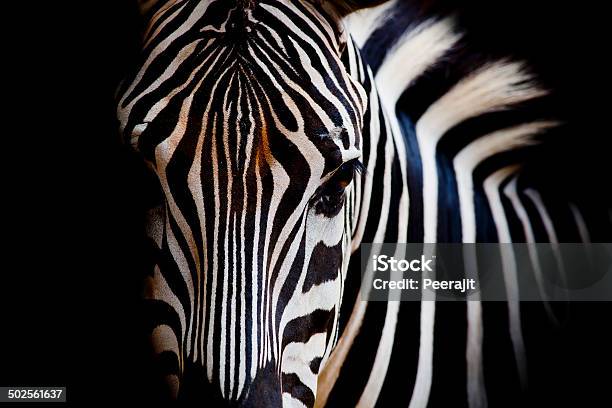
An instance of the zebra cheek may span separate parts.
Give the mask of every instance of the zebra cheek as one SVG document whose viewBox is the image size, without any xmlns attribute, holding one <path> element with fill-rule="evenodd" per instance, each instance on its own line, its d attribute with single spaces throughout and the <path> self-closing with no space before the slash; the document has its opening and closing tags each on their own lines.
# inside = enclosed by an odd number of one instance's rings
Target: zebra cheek
<svg viewBox="0 0 612 408">
<path fill-rule="evenodd" d="M 345 233 L 347 233 L 344 212 L 341 210 L 339 214 L 331 218 L 327 217 L 322 214 L 317 214 L 314 208 L 309 210 L 307 224 L 309 238 L 313 241 L 320 241 L 330 247 L 338 244 L 342 239 Z"/>
</svg>

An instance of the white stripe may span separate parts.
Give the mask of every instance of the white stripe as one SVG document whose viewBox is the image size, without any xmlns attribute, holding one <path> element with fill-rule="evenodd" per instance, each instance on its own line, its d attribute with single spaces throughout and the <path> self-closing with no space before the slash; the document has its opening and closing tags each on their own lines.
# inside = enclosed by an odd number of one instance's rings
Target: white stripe
<svg viewBox="0 0 612 408">
<path fill-rule="evenodd" d="M 509 177 L 516 173 L 521 168 L 517 165 L 512 165 L 501 169 L 490 175 L 484 182 L 484 188 L 491 210 L 497 232 L 501 255 L 504 282 L 508 304 L 509 328 L 516 363 L 522 388 L 526 390 L 527 382 L 527 367 L 524 342 L 522 332 L 519 296 L 519 288 L 517 276 L 517 267 L 513 249 L 510 244 L 512 240 L 506 216 L 499 192 L 500 185 Z"/>
<path fill-rule="evenodd" d="M 283 373 L 289 374 L 293 373 L 297 375 L 301 382 L 309 388 L 316 396 L 317 384 L 317 376 L 310 370 L 309 363 L 316 358 L 322 357 L 321 351 L 325 351 L 326 333 L 316 333 L 305 343 L 299 343 L 293 342 L 288 344 L 283 351 L 282 362 L 282 367 Z"/>
<path fill-rule="evenodd" d="M 518 148 L 534 143 L 532 136 L 556 124 L 548 122 L 533 122 L 498 131 L 482 137 L 471 143 L 457 154 L 453 162 L 456 176 L 460 208 L 462 228 L 462 242 L 467 243 L 476 243 L 476 214 L 474 204 L 473 172 L 480 163 L 485 159 L 501 152 Z M 486 398 L 482 362 L 482 310 L 479 293 L 477 292 L 469 296 L 471 300 L 467 302 L 468 329 L 467 336 L 468 386 L 468 398 L 471 407 L 477 407 L 486 405 Z M 464 270 L 471 275 L 465 277 L 474 279 L 477 286 L 479 279 L 476 262 L 473 263 Z M 466 247 L 465 250 L 469 252 L 465 259 L 474 261 L 475 257 L 472 248 Z"/>
<path fill-rule="evenodd" d="M 362 47 L 370 36 L 376 29 L 384 24 L 390 17 L 390 13 L 397 4 L 399 0 L 391 0 L 385 2 L 378 6 L 374 7 L 360 9 L 346 16 L 343 21 L 351 35 L 355 40 L 359 47 Z"/>
<path fill-rule="evenodd" d="M 387 309 L 383 328 L 379 345 L 378 346 L 376 355 L 368 381 L 357 404 L 357 408 L 365 408 L 374 406 L 378 398 L 384 382 L 392 352 L 400 304 L 399 301 L 389 301 L 387 304 Z"/>
<path fill-rule="evenodd" d="M 557 235 L 554 225 L 539 192 L 531 188 L 525 190 L 525 196 L 529 198 L 534 204 L 546 229 L 558 269 L 562 287 L 567 287 L 567 278 Z"/>
<path fill-rule="evenodd" d="M 569 206 L 572 213 L 577 226 L 578 231 L 582 242 L 587 243 L 591 243 L 590 234 L 586 223 L 583 217 L 581 212 L 575 204 L 571 203 Z"/>
<path fill-rule="evenodd" d="M 409 30 L 404 34 L 387 54 L 376 75 L 376 80 L 379 94 L 388 106 L 394 108 L 396 103 L 400 96 L 416 78 L 420 76 L 450 50 L 461 38 L 463 34 L 455 32 L 455 23 L 451 17 L 437 21 L 430 19 Z M 395 116 L 395 111 L 388 111 L 387 113 Z"/>
<path fill-rule="evenodd" d="M 522 203 L 518 194 L 517 187 L 517 178 L 515 177 L 508 183 L 504 189 L 504 193 L 510 200 L 518 217 L 521 222 L 526 239 L 528 252 L 534 273 L 534 277 L 545 309 L 550 319 L 556 324 L 559 324 L 550 304 L 547 300 L 547 296 L 544 290 L 543 281 L 543 275 L 537 253 L 536 243 L 534 233 L 529 218 L 529 216 Z"/>
<path fill-rule="evenodd" d="M 218 261 L 217 248 L 219 248 L 219 209 L 220 205 L 219 190 L 219 175 L 216 141 L 214 136 L 211 141 L 211 150 L 212 156 L 211 160 L 213 171 L 213 184 L 214 206 L 215 210 L 214 217 L 213 240 L 212 246 L 213 250 L 213 255 L 212 270 L 209 272 L 212 277 L 211 294 L 209 311 L 208 316 L 207 355 L 207 376 L 209 381 L 213 381 L 213 365 L 214 357 L 213 342 L 216 302 L 217 283 L 218 271 Z M 211 118 L 213 125 L 212 134 L 216 134 L 216 114 Z"/>
<path fill-rule="evenodd" d="M 557 124 L 553 122 L 532 122 L 497 131 L 479 138 L 462 149 L 455 157 L 453 161 L 456 177 L 458 191 L 462 228 L 462 241 L 466 243 L 476 242 L 476 216 L 474 204 L 474 197 L 473 174 L 476 168 L 482 161 L 499 153 L 534 144 L 533 136 Z"/>
<path fill-rule="evenodd" d="M 416 124 L 416 132 L 421 154 L 423 167 L 424 233 L 424 243 L 435 243 L 437 227 L 438 179 L 436 163 L 436 151 L 437 143 L 448 130 L 465 120 L 489 112 L 503 110 L 514 104 L 544 95 L 546 93 L 531 82 L 532 76 L 524 72 L 523 64 L 514 62 L 499 61 L 487 65 L 462 80 L 449 91 L 429 107 Z"/>
</svg>

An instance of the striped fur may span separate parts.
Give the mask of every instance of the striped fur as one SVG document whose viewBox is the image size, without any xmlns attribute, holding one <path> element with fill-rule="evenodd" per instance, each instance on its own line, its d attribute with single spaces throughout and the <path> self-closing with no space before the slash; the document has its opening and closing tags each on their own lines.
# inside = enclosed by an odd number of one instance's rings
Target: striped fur
<svg viewBox="0 0 612 408">
<path fill-rule="evenodd" d="M 559 242 L 545 196 L 522 181 L 524 155 L 540 142 L 539 136 L 560 123 L 542 118 L 520 117 L 479 128 L 473 125 L 545 97 L 548 92 L 537 84 L 524 63 L 507 59 L 475 58 L 453 16 L 411 18 L 409 2 L 394 0 L 346 15 L 348 7 L 331 2 L 292 0 L 231 1 L 159 0 L 142 3 L 148 22 L 140 65 L 118 91 L 118 116 L 125 140 L 138 150 L 157 175 L 164 201 L 149 213 L 148 226 L 156 262 L 145 293 L 150 314 L 153 345 L 170 393 L 177 399 L 239 406 L 386 406 L 390 390 L 401 389 L 404 406 L 422 407 L 435 402 L 436 390 L 456 372 L 464 373 L 451 381 L 472 408 L 488 405 L 483 350 L 486 333 L 481 302 L 469 301 L 460 311 L 468 324 L 451 349 L 458 352 L 459 367 L 444 373 L 435 369 L 440 338 L 434 335 L 447 314 L 458 314 L 426 298 L 419 305 L 394 302 L 370 304 L 359 297 L 360 242 Z M 521 384 L 528 384 L 519 302 L 509 303 L 507 312 L 511 349 Z M 578 204 L 563 204 L 578 241 L 589 238 L 589 226 Z M 511 264 L 501 275 L 510 298 L 517 299 L 516 273 Z M 533 225 L 542 225 L 543 236 L 536 236 Z"/>
</svg>

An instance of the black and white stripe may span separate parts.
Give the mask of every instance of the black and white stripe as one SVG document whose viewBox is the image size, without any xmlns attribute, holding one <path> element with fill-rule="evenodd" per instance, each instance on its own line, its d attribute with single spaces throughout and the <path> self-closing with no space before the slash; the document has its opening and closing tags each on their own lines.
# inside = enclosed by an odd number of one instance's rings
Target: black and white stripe
<svg viewBox="0 0 612 408">
<path fill-rule="evenodd" d="M 256 396 L 255 388 L 267 389 L 267 402 L 294 401 L 313 405 L 319 366 L 326 360 L 336 340 L 342 288 L 359 200 L 353 187 L 341 185 L 345 206 L 334 205 L 326 188 L 333 188 L 338 174 L 351 173 L 361 153 L 363 119 L 367 103 L 366 91 L 358 80 L 364 74 L 352 44 L 330 25 L 330 17 L 310 5 L 297 2 L 259 2 L 255 8 L 224 1 L 166 3 L 159 8 L 145 39 L 143 62 L 131 82 L 121 89 L 118 110 L 124 134 L 152 165 L 164 193 L 165 203 L 153 212 L 150 223 L 154 227 L 159 261 L 148 285 L 150 302 L 166 313 L 153 332 L 158 354 L 168 351 L 175 354 L 174 371 L 169 372 L 174 394 L 201 393 L 182 384 L 211 383 L 219 392 L 218 398 L 243 402 Z M 347 49 L 347 58 L 341 60 L 341 49 Z"/>
<path fill-rule="evenodd" d="M 149 18 L 140 65 L 118 91 L 118 115 L 126 140 L 139 150 L 158 177 L 164 200 L 148 217 L 156 268 L 146 284 L 154 347 L 172 393 L 176 398 L 252 406 L 385 406 L 390 390 L 413 390 L 402 394 L 405 406 L 418 407 L 436 402 L 437 391 L 452 389 L 472 407 L 487 406 L 483 351 L 487 349 L 485 316 L 480 301 L 449 307 L 425 299 L 418 305 L 395 302 L 369 303 L 359 300 L 360 264 L 357 250 L 361 242 L 561 242 L 555 221 L 576 232 L 563 240 L 589 240 L 590 224 L 578 203 L 563 204 L 565 217 L 551 217 L 551 210 L 561 202 L 538 191 L 523 170 L 534 149 L 559 122 L 529 111 L 548 95 L 524 63 L 503 57 L 484 57 L 472 47 L 451 13 L 433 17 L 414 13 L 410 3 L 395 0 L 345 16 L 335 2 L 291 0 L 147 1 L 142 10 Z M 510 302 L 505 310 L 510 350 L 519 383 L 525 385 L 527 370 L 519 304 Z M 449 341 L 449 332 L 460 339 L 446 348 L 454 365 L 450 370 L 436 370 L 441 342 Z M 516 293 L 516 272 L 510 269 L 501 276 L 509 293 Z M 464 319 L 460 329 L 443 327 L 448 317 Z"/>
</svg>

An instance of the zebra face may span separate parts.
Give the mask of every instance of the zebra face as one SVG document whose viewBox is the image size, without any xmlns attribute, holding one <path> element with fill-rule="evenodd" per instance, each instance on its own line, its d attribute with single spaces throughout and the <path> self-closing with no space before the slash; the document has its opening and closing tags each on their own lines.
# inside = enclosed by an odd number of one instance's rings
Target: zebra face
<svg viewBox="0 0 612 408">
<path fill-rule="evenodd" d="M 219 1 L 163 1 L 148 24 L 141 65 L 119 91 L 118 114 L 123 134 L 153 167 L 164 194 L 164 205 L 151 213 L 150 231 L 158 253 L 154 274 L 147 283 L 147 295 L 158 314 L 153 334 L 156 351 L 172 361 L 166 373 L 174 396 L 200 394 L 238 404 L 250 405 L 255 401 L 266 406 L 313 405 L 318 372 L 335 345 L 344 278 L 350 257 L 352 232 L 358 216 L 360 183 L 354 180 L 359 173 L 364 115 L 367 105 L 367 93 L 351 71 L 345 49 L 356 50 L 343 36 L 334 13 L 307 1 Z"/>
</svg>

